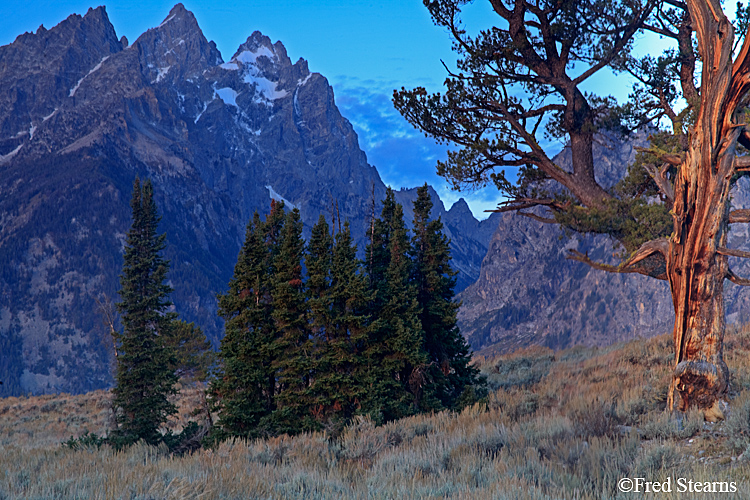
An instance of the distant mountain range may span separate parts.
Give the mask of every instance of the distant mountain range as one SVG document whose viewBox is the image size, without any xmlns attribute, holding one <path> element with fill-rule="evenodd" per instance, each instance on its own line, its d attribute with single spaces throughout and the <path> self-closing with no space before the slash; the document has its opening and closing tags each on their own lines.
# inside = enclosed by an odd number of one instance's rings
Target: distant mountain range
<svg viewBox="0 0 750 500">
<path fill-rule="evenodd" d="M 78 392 L 110 386 L 112 342 L 102 309 L 116 301 L 124 238 L 130 223 L 129 199 L 135 175 L 152 179 L 168 245 L 165 256 L 171 260 L 170 280 L 176 309 L 187 321 L 196 321 L 216 344 L 223 333 L 214 295 L 225 290 L 244 236 L 245 225 L 254 211 L 267 212 L 272 198 L 300 209 L 307 236 L 320 213 L 330 215 L 335 203 L 342 218 L 349 220 L 360 251 L 365 250 L 365 232 L 372 209 L 372 199 L 382 200 L 386 189 L 374 166 L 369 165 L 350 123 L 338 112 L 331 87 L 322 75 L 310 72 L 304 59 L 292 64 L 283 45 L 255 31 L 226 63 L 214 44 L 204 37 L 193 14 L 178 3 L 161 24 L 141 35 L 131 46 L 125 38 L 118 39 L 103 7 L 89 10 L 85 16 L 72 15 L 55 27 L 21 35 L 11 44 L 0 48 L 0 329 L 0 395 L 62 391 Z M 499 216 L 477 222 L 462 199 L 447 212 L 433 190 L 434 216 L 441 216 L 450 237 L 459 290 L 476 280 Z M 410 222 L 414 188 L 396 192 Z"/>
<path fill-rule="evenodd" d="M 374 199 L 382 201 L 386 187 L 359 147 L 356 132 L 336 107 L 332 88 L 321 74 L 311 73 L 303 58 L 292 64 L 283 45 L 255 31 L 226 63 L 214 44 L 205 39 L 193 15 L 178 3 L 161 24 L 141 35 L 131 46 L 125 38 L 118 39 L 103 7 L 70 17 L 52 29 L 23 34 L 0 50 L 0 375 L 0 396 L 61 391 L 81 392 L 110 386 L 112 379 L 112 341 L 103 311 L 116 300 L 124 239 L 130 223 L 129 203 L 134 176 L 152 179 L 168 242 L 166 257 L 171 260 L 170 281 L 176 310 L 184 319 L 198 323 L 216 345 L 222 334 L 215 296 L 227 288 L 248 221 L 254 211 L 267 212 L 272 198 L 300 209 L 307 236 L 320 213 L 330 216 L 336 203 L 341 217 L 349 220 L 361 253 Z M 476 221 L 463 199 L 446 211 L 433 189 L 433 217 L 442 217 L 458 273 L 459 326 L 475 350 L 502 352 L 537 343 L 557 349 L 577 344 L 597 345 L 670 331 L 673 313 L 666 283 L 631 275 L 611 275 L 565 259 L 568 247 L 588 252 L 595 259 L 612 261 L 614 250 L 605 237 L 565 235 L 559 228 L 513 214 L 493 214 L 488 220 Z M 618 179 L 644 137 L 625 144 L 605 139 L 596 148 L 597 176 L 607 185 Z M 726 283 L 728 323 L 750 321 L 750 291 Z M 750 249 L 748 225 L 734 225 L 730 234 L 730 247 Z M 733 197 L 734 207 L 750 207 L 750 188 L 743 178 Z M 415 188 L 396 191 L 410 225 Z M 731 263 L 739 275 L 750 276 L 747 262 Z M 565 150 L 555 161 L 564 169 L 568 161 Z"/>
</svg>

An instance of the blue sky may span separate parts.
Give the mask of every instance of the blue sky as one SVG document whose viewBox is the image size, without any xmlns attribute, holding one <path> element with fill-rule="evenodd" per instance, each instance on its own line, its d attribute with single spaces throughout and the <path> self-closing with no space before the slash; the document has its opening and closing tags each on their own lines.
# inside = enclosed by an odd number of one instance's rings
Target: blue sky
<svg viewBox="0 0 750 500">
<path fill-rule="evenodd" d="M 337 104 L 342 112 L 353 124 L 370 163 L 377 167 L 384 181 L 396 188 L 418 186 L 426 181 L 434 186 L 448 208 L 460 197 L 465 197 L 476 216 L 484 218 L 483 210 L 495 207 L 500 198 L 494 186 L 470 193 L 451 192 L 446 181 L 435 174 L 436 161 L 445 157 L 446 148 L 439 146 L 409 125 L 393 108 L 390 99 L 394 88 L 423 86 L 432 91 L 439 91 L 446 74 L 441 59 L 451 68 L 456 59 L 447 33 L 433 24 L 421 0 L 260 0 L 230 1 L 185 0 L 183 5 L 194 13 L 206 37 L 215 41 L 225 60 L 229 59 L 241 43 L 255 30 L 283 43 L 292 61 L 302 57 L 308 61 L 310 69 L 326 76 L 334 88 Z M 0 46 L 10 43 L 21 33 L 36 30 L 41 24 L 50 29 L 72 13 L 85 14 L 88 8 L 100 5 L 82 0 L 28 0 L 22 8 L 7 1 L 0 3 Z M 114 0 L 104 4 L 119 37 L 124 35 L 132 42 L 144 31 L 160 24 L 176 1 L 128 1 Z M 488 1 L 480 0 L 466 8 L 464 18 L 470 33 L 491 24 L 495 18 Z M 625 97 L 627 85 L 617 79 L 608 78 L 600 84 L 621 88 L 618 97 Z"/>
</svg>

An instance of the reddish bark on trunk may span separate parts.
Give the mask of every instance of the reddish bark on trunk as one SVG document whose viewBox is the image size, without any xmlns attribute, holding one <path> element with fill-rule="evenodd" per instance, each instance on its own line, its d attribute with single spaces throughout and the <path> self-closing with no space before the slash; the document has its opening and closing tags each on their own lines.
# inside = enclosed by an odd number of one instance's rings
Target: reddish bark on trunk
<svg viewBox="0 0 750 500">
<path fill-rule="evenodd" d="M 728 368 L 723 359 L 723 341 L 725 330 L 725 315 L 723 297 L 723 283 L 729 274 L 727 256 L 720 251 L 726 247 L 729 219 L 730 191 L 735 171 L 736 147 L 743 125 L 734 123 L 733 116 L 747 92 L 747 41 L 735 62 L 732 61 L 733 27 L 724 14 L 718 0 L 688 0 L 687 4 L 703 63 L 699 111 L 692 129 L 686 158 L 680 167 L 674 183 L 674 230 L 666 257 L 667 277 L 670 284 L 675 310 L 675 323 L 673 333 L 675 349 L 675 368 L 668 398 L 670 409 L 686 410 L 693 407 L 712 411 L 712 418 L 722 418 L 718 403 L 726 394 L 728 386 Z"/>
</svg>

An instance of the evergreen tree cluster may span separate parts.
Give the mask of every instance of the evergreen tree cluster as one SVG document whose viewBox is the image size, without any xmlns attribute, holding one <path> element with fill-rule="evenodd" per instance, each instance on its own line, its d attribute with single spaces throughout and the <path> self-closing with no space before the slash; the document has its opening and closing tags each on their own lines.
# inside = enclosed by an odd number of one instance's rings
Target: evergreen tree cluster
<svg viewBox="0 0 750 500">
<path fill-rule="evenodd" d="M 321 215 L 306 246 L 298 209 L 286 212 L 283 203 L 272 202 L 271 211 L 263 221 L 256 212 L 247 227 L 246 236 L 227 292 L 219 296 L 219 311 L 226 324 L 219 354 L 220 369 L 209 390 L 213 406 L 219 415 L 217 437 L 255 437 L 324 429 L 336 431 L 356 414 L 368 414 L 378 423 L 420 412 L 460 408 L 482 396 L 476 367 L 471 366 L 468 346 L 455 325 L 458 305 L 452 301 L 455 274 L 450 267 L 449 247 L 440 220 L 429 220 L 432 203 L 426 185 L 419 189 L 415 207 L 414 234 L 410 239 L 401 210 L 389 188 L 380 217 L 373 219 L 364 263 L 357 259 L 348 224 L 335 221 L 332 229 Z"/>
<path fill-rule="evenodd" d="M 389 189 L 379 218 L 373 218 L 365 262 L 357 259 L 348 223 L 331 228 L 322 215 L 305 245 L 299 210 L 285 211 L 283 203 L 272 202 L 270 214 L 262 221 L 257 211 L 247 226 L 246 236 L 227 292 L 219 296 L 219 312 L 226 324 L 219 354 L 220 365 L 208 391 L 212 406 L 219 416 L 214 437 L 255 437 L 315 430 L 339 431 L 354 415 L 368 414 L 378 423 L 420 412 L 460 408 L 482 396 L 477 369 L 469 364 L 469 350 L 455 323 L 458 305 L 452 301 L 455 274 L 450 267 L 449 245 L 439 220 L 429 220 L 432 203 L 426 185 L 417 191 L 413 237 L 408 235 L 402 209 Z M 173 289 L 165 282 L 170 263 L 160 256 L 165 247 L 165 235 L 156 233 L 159 220 L 150 181 L 135 180 L 131 205 L 133 222 L 126 241 L 118 307 L 123 330 L 115 334 L 117 369 L 113 403 L 116 424 L 106 441 L 120 447 L 142 440 L 150 444 L 165 442 L 178 448 L 195 437 L 199 427 L 194 423 L 181 435 L 164 434 L 162 427 L 177 410 L 172 402 L 179 378 L 206 380 L 215 358 L 200 328 L 178 319 L 168 298 Z"/>
</svg>

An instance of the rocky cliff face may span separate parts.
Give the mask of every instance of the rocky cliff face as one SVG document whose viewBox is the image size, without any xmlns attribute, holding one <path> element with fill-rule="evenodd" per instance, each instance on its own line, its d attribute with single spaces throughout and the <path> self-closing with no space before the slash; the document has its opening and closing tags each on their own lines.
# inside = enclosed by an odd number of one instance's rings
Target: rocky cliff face
<svg viewBox="0 0 750 500">
<path fill-rule="evenodd" d="M 178 3 L 160 25 L 144 33 L 133 44 L 118 39 L 103 7 L 92 9 L 83 17 L 73 15 L 53 29 L 20 35 L 13 44 L 0 48 L 0 217 L 0 380 L 0 395 L 61 390 L 76 392 L 107 386 L 111 381 L 111 340 L 103 311 L 116 300 L 124 237 L 130 222 L 129 200 L 134 177 L 152 178 L 168 244 L 166 257 L 171 260 L 170 281 L 175 290 L 172 297 L 178 312 L 189 321 L 196 321 L 216 343 L 223 328 L 216 314 L 215 294 L 223 291 L 231 275 L 247 222 L 254 211 L 267 212 L 271 198 L 300 209 L 307 233 L 320 214 L 329 214 L 335 202 L 341 216 L 351 222 L 356 243 L 363 250 L 373 191 L 376 201 L 384 198 L 385 188 L 375 168 L 369 165 L 350 123 L 337 111 L 331 86 L 322 75 L 310 72 L 304 59 L 292 63 L 283 46 L 255 31 L 227 62 L 202 33 L 193 15 Z M 463 202 L 446 211 L 438 199 L 434 214 L 442 216 L 451 237 L 461 286 L 475 281 L 492 232 L 492 221 L 476 222 Z M 398 199 L 409 209 L 414 190 L 399 191 Z"/>
<path fill-rule="evenodd" d="M 568 249 L 575 249 L 600 262 L 617 263 L 613 255 L 616 251 L 606 236 L 565 235 L 558 227 L 509 213 L 503 214 L 482 264 L 479 279 L 457 296 L 464 302 L 459 312 L 459 327 L 474 349 L 489 352 L 509 352 L 528 345 L 544 345 L 558 350 L 577 344 L 597 346 L 670 332 L 675 320 L 668 283 L 637 275 L 624 275 L 607 273 L 567 259 Z M 625 144 L 603 139 L 595 148 L 598 180 L 606 185 L 614 184 L 635 155 L 634 147 L 645 144 L 646 137 L 642 135 Z M 727 323 L 746 322 L 750 319 L 750 290 L 725 281 Z M 729 248 L 750 249 L 750 236 L 747 225 L 738 224 L 731 227 Z M 750 207 L 750 182 L 742 178 L 733 194 L 733 208 Z M 750 265 L 747 260 L 732 259 L 731 265 L 741 277 L 750 275 Z M 554 160 L 564 168 L 569 162 L 569 151 L 565 150 Z"/>
<path fill-rule="evenodd" d="M 492 345 L 495 352 L 509 352 L 521 347 L 538 344 L 557 349 L 579 344 L 600 346 L 641 336 L 645 337 L 668 332 L 674 319 L 667 283 L 636 275 L 618 275 L 595 270 L 583 264 L 566 259 L 568 249 L 576 249 L 599 261 L 611 260 L 613 248 L 604 237 L 565 236 L 558 227 L 542 223 L 514 214 L 504 214 L 492 239 L 488 253 L 482 264 L 480 278 L 457 297 L 464 302 L 459 314 L 459 327 L 476 351 Z"/>
</svg>

